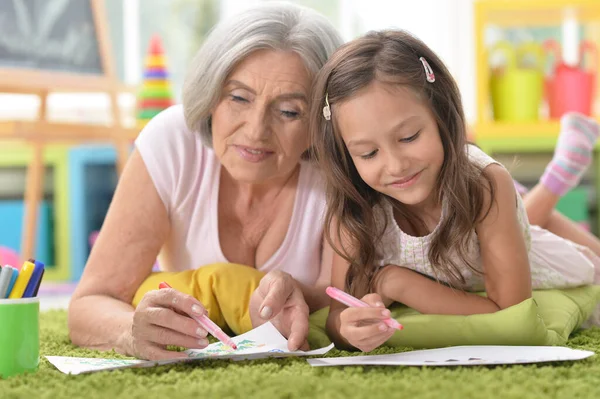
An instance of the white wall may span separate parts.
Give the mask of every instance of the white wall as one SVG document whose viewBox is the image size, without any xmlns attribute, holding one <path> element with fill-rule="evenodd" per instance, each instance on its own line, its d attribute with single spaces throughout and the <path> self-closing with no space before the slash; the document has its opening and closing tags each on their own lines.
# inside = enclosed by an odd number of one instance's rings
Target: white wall
<svg viewBox="0 0 600 399">
<path fill-rule="evenodd" d="M 475 89 L 475 58 L 473 28 L 473 0 L 348 0 L 349 3 L 354 3 L 355 14 L 360 18 L 362 27 L 364 31 L 388 28 L 398 28 L 407 30 L 416 35 L 428 45 L 442 58 L 457 81 L 461 89 L 467 120 L 473 120 L 476 114 Z"/>
<path fill-rule="evenodd" d="M 462 92 L 467 119 L 472 122 L 476 116 L 474 43 L 473 32 L 473 0 L 322 0 L 326 1 L 336 1 L 340 4 L 339 24 L 338 28 L 345 39 L 349 40 L 369 30 L 388 28 L 399 28 L 408 30 L 419 37 L 433 49 L 444 61 L 457 80 Z M 139 83 L 142 70 L 142 54 L 140 54 L 139 15 L 139 8 L 144 0 L 123 0 L 124 32 L 123 42 L 124 78 L 127 83 L 134 84 Z M 88 95 L 83 97 L 54 97 L 51 102 L 51 110 L 70 119 L 83 120 L 100 120 L 107 114 L 104 109 L 108 103 L 103 98 Z M 31 116 L 35 115 L 35 101 L 0 95 L 0 118 L 9 118 Z M 222 17 L 228 17 L 262 0 L 221 0 L 220 10 Z M 125 97 L 122 101 L 124 105 L 131 109 L 134 104 L 134 99 Z"/>
<path fill-rule="evenodd" d="M 345 40 L 349 40 L 369 30 L 392 28 L 406 29 L 420 38 L 427 44 L 442 58 L 457 81 L 462 93 L 466 116 L 469 121 L 474 121 L 476 113 L 475 72 L 475 58 L 473 28 L 473 0 L 337 0 L 340 5 L 339 29 Z M 223 17 L 227 17 L 262 0 L 221 0 L 221 10 Z"/>
</svg>

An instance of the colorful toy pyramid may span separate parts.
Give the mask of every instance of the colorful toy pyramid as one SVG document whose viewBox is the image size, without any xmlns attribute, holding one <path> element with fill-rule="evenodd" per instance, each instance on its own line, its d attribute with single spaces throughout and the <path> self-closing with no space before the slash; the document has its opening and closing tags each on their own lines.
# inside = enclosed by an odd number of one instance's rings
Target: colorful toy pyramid
<svg viewBox="0 0 600 399">
<path fill-rule="evenodd" d="M 138 95 L 137 122 L 138 128 L 142 129 L 148 122 L 151 119 L 163 110 L 173 105 L 173 99 L 171 85 L 168 79 L 168 73 L 166 67 L 166 61 L 161 40 L 157 34 L 151 38 L 145 62 L 145 68 L 141 90 Z"/>
</svg>

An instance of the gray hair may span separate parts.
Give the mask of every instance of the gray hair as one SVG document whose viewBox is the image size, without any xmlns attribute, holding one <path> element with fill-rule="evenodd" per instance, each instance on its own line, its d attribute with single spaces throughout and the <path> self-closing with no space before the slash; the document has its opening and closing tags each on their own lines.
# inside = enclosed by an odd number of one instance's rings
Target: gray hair
<svg viewBox="0 0 600 399">
<path fill-rule="evenodd" d="M 310 9 L 288 3 L 267 3 L 253 7 L 217 24 L 206 39 L 203 45 L 194 57 L 184 83 L 182 96 L 186 123 L 191 130 L 200 132 L 204 144 L 212 148 L 211 110 L 218 103 L 225 80 L 239 62 L 255 51 L 262 49 L 293 51 L 299 55 L 313 78 L 330 56 L 343 41 L 334 27 L 325 17 Z"/>
</svg>

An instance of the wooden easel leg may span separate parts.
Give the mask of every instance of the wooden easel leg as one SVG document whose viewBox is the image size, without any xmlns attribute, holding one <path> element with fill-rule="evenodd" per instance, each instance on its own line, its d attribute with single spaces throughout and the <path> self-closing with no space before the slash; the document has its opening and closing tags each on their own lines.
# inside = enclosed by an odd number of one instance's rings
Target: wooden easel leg
<svg viewBox="0 0 600 399">
<path fill-rule="evenodd" d="M 36 240 L 37 232 L 38 206 L 41 200 L 44 175 L 43 152 L 43 144 L 36 141 L 33 145 L 33 151 L 31 163 L 28 165 L 25 195 L 25 211 L 24 215 L 21 254 L 23 260 L 35 257 L 35 252 Z"/>
<path fill-rule="evenodd" d="M 44 181 L 44 169 L 43 156 L 45 143 L 41 140 L 34 140 L 32 146 L 32 159 L 27 169 L 26 180 L 26 186 L 24 195 L 25 209 L 23 220 L 23 226 L 21 252 L 22 261 L 24 260 L 35 257 L 37 231 L 38 211 L 38 206 L 41 200 Z M 47 91 L 40 93 L 40 101 L 39 120 L 46 120 L 47 114 Z"/>
<path fill-rule="evenodd" d="M 117 154 L 117 173 L 120 177 L 124 169 L 129 156 L 129 144 L 127 138 L 118 136 L 116 136 L 113 141 L 116 148 Z M 118 93 L 115 91 L 110 91 L 109 93 L 111 104 L 112 113 L 113 121 L 113 125 L 120 133 L 122 125 L 121 114 L 118 102 Z"/>
</svg>

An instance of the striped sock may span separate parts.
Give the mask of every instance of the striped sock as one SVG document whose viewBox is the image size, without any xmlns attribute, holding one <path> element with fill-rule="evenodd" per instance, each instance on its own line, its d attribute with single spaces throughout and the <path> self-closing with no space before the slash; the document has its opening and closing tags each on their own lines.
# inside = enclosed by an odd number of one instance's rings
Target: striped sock
<svg viewBox="0 0 600 399">
<path fill-rule="evenodd" d="M 552 192 L 558 196 L 562 196 L 571 189 L 579 184 L 581 178 L 591 163 L 593 151 L 596 142 L 600 132 L 600 128 L 595 121 L 580 114 L 574 113 L 567 113 L 561 119 L 561 130 L 552 160 L 548 165 L 540 180 L 540 182 Z"/>
</svg>

